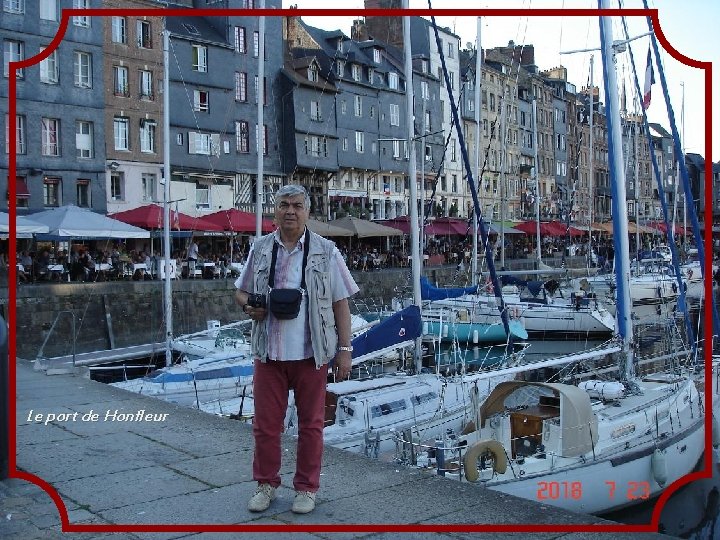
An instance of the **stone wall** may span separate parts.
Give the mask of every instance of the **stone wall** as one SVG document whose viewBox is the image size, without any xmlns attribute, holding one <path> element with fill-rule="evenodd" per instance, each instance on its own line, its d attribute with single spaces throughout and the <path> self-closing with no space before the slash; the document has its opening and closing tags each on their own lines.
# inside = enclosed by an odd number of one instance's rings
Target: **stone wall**
<svg viewBox="0 0 720 540">
<path fill-rule="evenodd" d="M 89 283 L 69 283 L 22 285 L 17 287 L 15 332 L 17 357 L 34 359 L 42 349 L 43 357 L 63 356 L 72 354 L 72 318 L 74 313 L 76 325 L 76 353 L 88 352 L 164 341 L 165 323 L 163 312 L 163 283 L 158 280 L 139 282 L 128 281 Z M 232 280 L 177 280 L 172 283 L 173 329 L 175 336 L 206 329 L 208 320 L 219 320 L 222 325 L 244 318 L 234 301 L 234 288 Z M 366 272 L 352 272 L 361 290 L 353 299 L 355 303 L 373 306 L 388 305 L 394 296 L 412 294 L 409 268 Z M 448 286 L 464 286 L 469 282 L 468 273 L 458 277 L 454 266 L 427 267 L 424 272 L 433 283 Z M 4 286 L 0 291 L 0 308 L 7 321 L 8 312 L 8 291 Z M 532 268 L 532 261 L 508 261 L 507 268 Z"/>
</svg>

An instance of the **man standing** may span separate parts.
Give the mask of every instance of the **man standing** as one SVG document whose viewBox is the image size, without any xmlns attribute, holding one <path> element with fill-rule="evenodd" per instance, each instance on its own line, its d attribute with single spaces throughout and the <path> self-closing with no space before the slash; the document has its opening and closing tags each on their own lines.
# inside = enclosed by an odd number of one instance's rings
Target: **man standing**
<svg viewBox="0 0 720 540">
<path fill-rule="evenodd" d="M 289 390 L 294 390 L 299 425 L 296 470 L 293 482 L 296 493 L 292 509 L 296 513 L 309 513 L 315 508 L 315 497 L 318 490 L 323 446 L 325 394 L 329 361 L 333 360 L 337 380 L 345 379 L 350 374 L 351 362 L 349 297 L 359 290 L 334 243 L 325 239 L 306 228 L 310 210 L 310 197 L 302 186 L 286 185 L 276 193 L 274 218 L 279 230 L 255 240 L 241 275 L 235 283 L 237 302 L 253 321 L 251 337 L 252 350 L 255 358 L 253 390 L 255 403 L 253 430 L 255 445 L 253 477 L 259 484 L 247 508 L 255 513 L 266 510 L 275 497 L 275 490 L 280 484 L 281 449 L 280 440 L 287 407 Z M 299 309 L 292 309 L 294 298 Z"/>
</svg>

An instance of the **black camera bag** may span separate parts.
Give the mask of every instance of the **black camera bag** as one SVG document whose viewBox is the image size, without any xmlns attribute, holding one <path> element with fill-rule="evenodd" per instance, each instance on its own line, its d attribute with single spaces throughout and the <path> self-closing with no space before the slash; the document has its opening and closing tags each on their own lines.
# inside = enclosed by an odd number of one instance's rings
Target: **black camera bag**
<svg viewBox="0 0 720 540">
<path fill-rule="evenodd" d="M 269 279 L 269 283 L 268 308 L 277 319 L 286 320 L 293 319 L 298 316 L 306 286 L 305 275 L 305 271 L 309 249 L 310 235 L 307 231 L 303 249 L 302 276 L 300 288 L 274 288 L 274 277 L 278 246 L 277 242 L 273 241 L 273 248 Z"/>
</svg>

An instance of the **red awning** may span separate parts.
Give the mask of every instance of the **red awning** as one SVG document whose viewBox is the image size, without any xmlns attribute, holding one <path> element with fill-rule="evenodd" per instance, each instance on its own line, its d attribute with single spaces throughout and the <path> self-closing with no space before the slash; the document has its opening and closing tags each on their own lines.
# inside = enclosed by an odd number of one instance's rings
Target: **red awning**
<svg viewBox="0 0 720 540">
<path fill-rule="evenodd" d="M 163 229 L 163 209 L 160 205 L 150 204 L 133 209 L 108 215 L 112 218 L 139 227 L 147 229 Z M 196 231 L 219 232 L 223 231 L 223 228 L 214 223 L 207 220 L 171 210 L 170 215 L 170 228 L 175 230 Z"/>
<path fill-rule="evenodd" d="M 16 177 L 16 198 L 30 198 L 30 193 L 26 183 L 25 179 L 21 177 Z"/>
<path fill-rule="evenodd" d="M 540 222 L 540 234 L 550 236 L 559 237 L 568 235 L 573 236 L 579 236 L 585 233 L 581 230 L 574 227 L 567 227 L 564 223 L 557 221 L 553 221 L 549 222 Z M 535 221 L 528 221 L 514 225 L 515 229 L 525 232 L 527 234 L 535 234 L 537 225 Z"/>
<path fill-rule="evenodd" d="M 657 230 L 662 233 L 666 233 L 668 228 L 665 222 L 660 221 L 658 222 L 650 222 L 646 223 L 646 226 Z M 677 224 L 675 224 L 674 229 L 674 234 L 684 234 L 684 228 Z"/>
<path fill-rule="evenodd" d="M 203 219 L 212 223 L 222 228 L 222 230 L 234 232 L 256 233 L 256 214 L 241 211 L 233 208 L 233 209 L 224 210 L 204 216 Z M 272 219 L 262 218 L 261 231 L 267 233 L 271 232 L 276 229 Z"/>
</svg>

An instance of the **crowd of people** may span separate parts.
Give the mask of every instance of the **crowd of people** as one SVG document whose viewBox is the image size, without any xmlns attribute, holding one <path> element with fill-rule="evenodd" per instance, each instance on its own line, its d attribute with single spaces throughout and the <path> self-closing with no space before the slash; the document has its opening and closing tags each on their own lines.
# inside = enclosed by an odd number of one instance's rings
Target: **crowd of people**
<svg viewBox="0 0 720 540">
<path fill-rule="evenodd" d="M 130 249 L 122 242 L 112 243 L 91 243 L 87 245 L 74 244 L 66 251 L 48 246 L 37 249 L 24 249 L 17 253 L 17 277 L 20 284 L 57 281 L 88 282 L 121 279 L 154 279 L 162 275 L 163 255 L 146 244 Z M 227 243 L 197 242 L 192 238 L 183 248 L 175 246 L 171 255 L 178 278 L 227 278 L 238 275 L 250 249 L 250 238 L 234 239 L 232 247 Z M 410 251 L 407 239 L 402 238 L 337 239 L 337 245 L 347 266 L 354 271 L 372 271 L 384 268 L 401 268 L 410 266 Z M 565 257 L 586 257 L 591 266 L 607 270 L 611 267 L 614 255 L 612 236 L 604 234 L 593 238 L 591 244 L 586 236 L 573 238 L 545 236 L 541 239 L 542 260 L 554 259 L 564 263 Z M 470 237 L 454 236 L 429 236 L 424 239 L 423 257 L 426 265 L 455 265 L 467 269 L 472 255 L 472 243 Z M 507 234 L 505 238 L 505 259 L 536 259 L 536 241 L 534 235 Z M 490 241 L 496 262 L 501 258 L 500 236 L 492 234 Z M 663 237 L 645 238 L 639 249 L 651 249 L 651 243 Z M 8 255 L 0 251 L 0 272 L 8 266 Z M 635 238 L 630 236 L 630 253 L 636 252 Z M 479 245 L 479 254 L 482 259 L 486 250 Z M 684 260 L 687 250 L 679 249 L 680 256 Z"/>
</svg>

